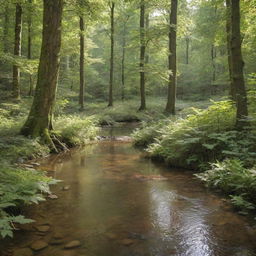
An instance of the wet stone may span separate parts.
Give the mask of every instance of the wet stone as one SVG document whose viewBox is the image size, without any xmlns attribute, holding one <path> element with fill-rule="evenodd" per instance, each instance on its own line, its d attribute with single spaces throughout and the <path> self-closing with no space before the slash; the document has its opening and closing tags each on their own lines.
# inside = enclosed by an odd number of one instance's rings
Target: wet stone
<svg viewBox="0 0 256 256">
<path fill-rule="evenodd" d="M 17 249 L 13 252 L 13 256 L 33 256 L 33 251 L 31 249 L 27 248 L 23 248 L 21 249 Z"/>
<path fill-rule="evenodd" d="M 77 240 L 73 240 L 75 241 L 72 241 L 66 244 L 64 248 L 67 249 L 71 249 L 76 248 L 81 246 L 81 242 Z"/>
<path fill-rule="evenodd" d="M 58 199 L 58 197 L 59 196 L 55 195 L 52 194 L 48 196 L 48 198 L 53 199 Z"/>
<path fill-rule="evenodd" d="M 68 185 L 66 186 L 65 186 L 61 189 L 64 191 L 68 191 L 70 188 L 70 186 Z"/>
<path fill-rule="evenodd" d="M 44 232 L 48 232 L 50 230 L 50 226 L 48 225 L 39 225 L 41 226 L 37 226 L 35 227 L 37 231 L 44 233 Z"/>
<path fill-rule="evenodd" d="M 45 249 L 47 246 L 48 248 L 48 243 L 46 243 L 46 242 L 42 240 L 38 240 L 31 244 L 31 246 L 30 246 L 32 250 L 37 251 L 39 251 Z"/>
<path fill-rule="evenodd" d="M 120 241 L 120 244 L 126 246 L 130 246 L 135 243 L 135 241 L 131 239 L 124 239 Z"/>
</svg>

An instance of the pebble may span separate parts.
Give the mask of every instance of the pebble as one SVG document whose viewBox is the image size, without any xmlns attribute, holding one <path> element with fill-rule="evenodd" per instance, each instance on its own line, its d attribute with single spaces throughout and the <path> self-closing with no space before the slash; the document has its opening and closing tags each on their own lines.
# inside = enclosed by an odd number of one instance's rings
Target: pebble
<svg viewBox="0 0 256 256">
<path fill-rule="evenodd" d="M 23 249 L 18 249 L 13 252 L 13 256 L 33 256 L 33 251 L 31 249 L 27 248 L 21 248 Z"/>
<path fill-rule="evenodd" d="M 120 243 L 125 246 L 129 246 L 135 243 L 135 241 L 131 239 L 126 239 L 128 238 L 121 240 Z"/>
<path fill-rule="evenodd" d="M 48 196 L 48 198 L 53 199 L 58 199 L 58 197 L 59 196 L 55 195 L 52 194 Z"/>
<path fill-rule="evenodd" d="M 35 227 L 37 231 L 44 233 L 49 231 L 50 230 L 50 226 L 48 225 L 39 225 L 41 226 L 37 226 Z"/>
<path fill-rule="evenodd" d="M 31 246 L 30 246 L 32 250 L 37 251 L 39 251 L 45 249 L 47 246 L 48 248 L 48 243 L 46 243 L 46 242 L 42 240 L 38 240 L 31 244 Z"/>
<path fill-rule="evenodd" d="M 75 241 L 72 241 L 66 244 L 64 248 L 67 249 L 72 249 L 78 247 L 82 246 L 81 245 L 81 242 L 77 240 L 73 240 Z"/>
<path fill-rule="evenodd" d="M 70 189 L 70 186 L 68 185 L 66 186 L 65 186 L 61 189 L 64 191 L 66 191 Z"/>
</svg>

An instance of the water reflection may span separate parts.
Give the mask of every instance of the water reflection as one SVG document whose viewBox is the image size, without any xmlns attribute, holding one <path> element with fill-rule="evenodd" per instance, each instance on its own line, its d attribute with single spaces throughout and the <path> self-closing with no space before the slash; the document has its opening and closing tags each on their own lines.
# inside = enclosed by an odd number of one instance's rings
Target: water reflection
<svg viewBox="0 0 256 256">
<path fill-rule="evenodd" d="M 227 256 L 240 255 L 244 256 L 253 255 L 256 251 L 255 236 L 248 232 L 245 219 L 232 212 L 219 198 L 210 194 L 195 180 L 191 174 L 175 170 L 169 171 L 165 167 L 157 166 L 147 159 L 143 158 L 138 150 L 133 149 L 129 143 L 122 143 L 111 141 L 89 146 L 85 150 L 71 152 L 60 159 L 50 159 L 45 165 L 45 169 L 50 168 L 54 171 L 56 178 L 61 179 L 65 182 L 55 188 L 55 193 L 60 197 L 55 201 L 49 201 L 30 210 L 32 218 L 50 223 L 52 229 L 41 237 L 50 245 L 45 249 L 34 254 L 35 256 L 66 255 L 67 251 L 63 249 L 65 243 L 71 240 L 79 240 L 83 246 L 73 249 L 71 255 L 102 256 L 206 256 Z M 18 232 L 13 243 L 14 249 L 26 247 L 32 242 L 39 239 L 37 232 Z M 54 246 L 50 244 L 55 232 L 61 233 L 64 237 L 62 243 Z M 70 190 L 63 191 L 63 185 L 70 185 Z M 5 249 L 0 244 L 0 251 Z"/>
</svg>

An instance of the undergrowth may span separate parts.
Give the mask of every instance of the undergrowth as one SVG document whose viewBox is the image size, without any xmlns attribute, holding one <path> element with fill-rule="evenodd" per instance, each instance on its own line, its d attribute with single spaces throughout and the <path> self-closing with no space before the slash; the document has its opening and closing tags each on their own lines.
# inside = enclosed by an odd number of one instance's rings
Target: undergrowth
<svg viewBox="0 0 256 256">
<path fill-rule="evenodd" d="M 255 172 L 253 168 L 256 164 L 256 132 L 254 120 L 251 117 L 251 125 L 249 130 L 243 131 L 239 131 L 235 130 L 235 108 L 231 101 L 223 101 L 219 102 L 213 102 L 213 105 L 204 110 L 192 108 L 194 113 L 184 118 L 178 117 L 174 120 L 170 118 L 156 124 L 145 124 L 143 128 L 134 132 L 133 135 L 135 145 L 140 145 L 144 146 L 151 157 L 165 161 L 168 165 L 179 167 L 200 170 L 204 172 L 198 176 L 211 187 L 217 188 L 225 193 L 230 195 L 232 203 L 244 213 L 250 210 L 256 209 L 256 201 L 252 195 L 255 195 L 256 189 Z"/>
<path fill-rule="evenodd" d="M 39 157 L 45 157 L 51 152 L 47 145 L 41 143 L 40 138 L 29 138 L 19 135 L 20 129 L 26 118 L 28 110 L 23 104 L 1 104 L 0 107 L 0 192 L 0 236 L 4 237 L 13 235 L 13 231 L 15 228 L 15 223 L 24 224 L 32 222 L 32 220 L 26 218 L 22 215 L 17 214 L 13 209 L 17 209 L 24 205 L 38 203 L 44 199 L 44 194 L 50 194 L 49 186 L 56 183 L 57 181 L 46 176 L 43 171 L 29 170 L 22 168 L 20 164 L 32 159 Z M 55 123 L 55 133 L 70 147 L 84 144 L 90 140 L 93 140 L 97 135 L 99 128 L 97 128 L 97 122 L 94 117 L 64 116 L 58 117 Z"/>
</svg>

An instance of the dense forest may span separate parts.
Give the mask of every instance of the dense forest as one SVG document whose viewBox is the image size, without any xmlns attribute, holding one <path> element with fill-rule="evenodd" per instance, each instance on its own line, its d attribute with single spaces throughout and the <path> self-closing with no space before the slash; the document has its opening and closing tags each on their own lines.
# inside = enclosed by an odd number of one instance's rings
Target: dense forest
<svg viewBox="0 0 256 256">
<path fill-rule="evenodd" d="M 152 161 L 165 163 L 166 171 L 171 173 L 173 168 L 180 168 L 180 174 L 192 169 L 193 178 L 205 185 L 229 204 L 233 205 L 233 210 L 255 224 L 256 194 L 256 88 L 256 0 L 250 0 L 82 0 L 0 0 L 0 192 L 0 233 L 3 241 L 4 255 L 30 256 L 48 247 L 49 243 L 41 240 L 29 249 L 20 249 L 8 254 L 4 248 L 17 229 L 22 229 L 22 225 L 34 225 L 29 213 L 23 210 L 28 205 L 59 198 L 49 189 L 59 187 L 60 177 L 44 170 L 43 162 L 57 154 L 65 156 L 74 150 L 88 148 L 88 144 L 100 144 L 108 140 L 114 164 L 119 155 L 113 148 L 117 140 L 130 145 Z M 175 253 L 165 255 L 254 255 L 250 254 L 236 254 L 227 250 L 226 254 L 215 254 L 211 252 L 183 254 Z M 135 238 L 125 237 L 120 244 L 130 247 L 136 245 Z M 66 244 L 65 249 L 73 249 L 82 245 L 76 240 Z M 116 132 L 121 127 L 130 127 L 129 134 Z M 136 173 L 135 178 L 145 181 L 150 177 Z M 68 185 L 61 188 L 68 191 L 73 189 Z M 249 243 L 254 246 L 251 252 L 256 252 L 256 243 Z M 153 253 L 129 255 L 163 255 Z M 154 181 L 162 178 L 150 175 Z M 110 137 L 104 133 L 111 129 Z M 256 236 L 255 225 L 251 231 Z"/>
</svg>

